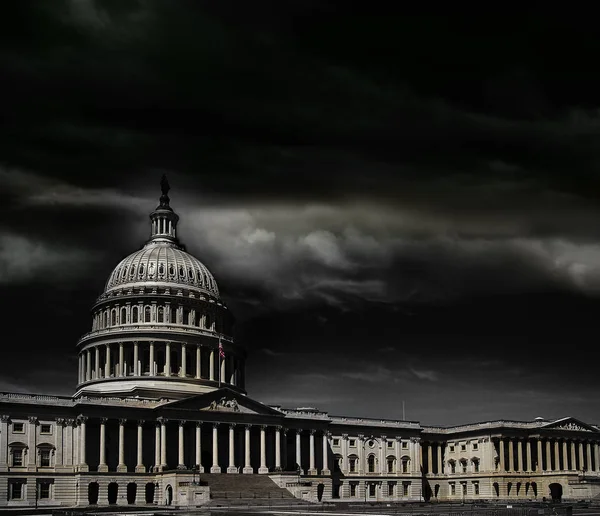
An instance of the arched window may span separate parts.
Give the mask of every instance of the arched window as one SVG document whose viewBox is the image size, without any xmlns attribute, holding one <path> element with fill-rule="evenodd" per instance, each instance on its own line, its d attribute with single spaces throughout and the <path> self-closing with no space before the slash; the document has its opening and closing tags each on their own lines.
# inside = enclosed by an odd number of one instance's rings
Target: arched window
<svg viewBox="0 0 600 516">
<path fill-rule="evenodd" d="M 192 268 L 189 268 L 188 273 L 188 277 L 192 282 L 194 279 L 194 272 Z"/>
<path fill-rule="evenodd" d="M 212 330 L 212 321 L 211 314 L 207 313 L 205 315 L 205 328 L 210 330 L 211 328 Z"/>
<path fill-rule="evenodd" d="M 139 275 L 140 277 L 143 276 L 143 275 L 145 268 L 143 263 L 142 262 L 139 266 Z"/>
<path fill-rule="evenodd" d="M 480 462 L 479 458 L 474 458 L 471 460 L 473 467 L 473 471 L 475 472 L 479 472 L 480 468 Z"/>
<path fill-rule="evenodd" d="M 402 468 L 402 473 L 409 473 L 410 459 L 408 456 L 404 456 L 401 460 Z"/>
<path fill-rule="evenodd" d="M 121 278 L 125 278 L 126 276 L 127 271 L 127 267 L 125 266 L 122 270 L 121 276 L 123 277 Z"/>
<path fill-rule="evenodd" d="M 387 466 L 387 472 L 390 473 L 394 473 L 395 471 L 395 466 L 396 460 L 394 456 L 389 456 L 386 458 Z"/>
<path fill-rule="evenodd" d="M 121 310 L 120 319 L 120 324 L 126 324 L 126 309 L 124 306 Z"/>
<path fill-rule="evenodd" d="M 190 311 L 187 307 L 183 309 L 182 324 L 187 325 L 189 325 Z"/>
<path fill-rule="evenodd" d="M 368 472 L 370 473 L 374 473 L 375 471 L 375 455 L 372 454 L 368 456 L 367 462 Z"/>
<path fill-rule="evenodd" d="M 145 306 L 144 313 L 144 322 L 148 323 L 151 322 L 151 310 L 150 306 Z"/>
<path fill-rule="evenodd" d="M 357 472 L 357 468 L 358 458 L 356 455 L 351 455 L 348 457 L 349 467 L 349 472 L 353 473 Z"/>
<path fill-rule="evenodd" d="M 169 267 L 169 275 L 172 279 L 175 275 L 175 269 L 173 264 L 170 264 Z"/>
<path fill-rule="evenodd" d="M 117 322 L 116 321 L 116 316 L 117 314 L 115 309 L 114 309 L 112 310 L 111 311 L 111 326 L 116 326 Z"/>
<path fill-rule="evenodd" d="M 37 462 L 38 466 L 44 468 L 48 468 L 52 466 L 51 464 L 54 448 L 53 444 L 45 443 L 40 443 L 37 448 Z"/>
<path fill-rule="evenodd" d="M 170 322 L 173 324 L 177 324 L 177 310 L 175 306 L 171 306 L 170 311 Z"/>
<path fill-rule="evenodd" d="M 104 315 L 104 320 L 103 327 L 106 328 L 108 327 L 108 312 L 105 311 L 103 315 Z"/>
<path fill-rule="evenodd" d="M 148 275 L 151 277 L 153 277 L 155 272 L 155 266 L 154 262 L 150 262 L 148 266 Z"/>
<path fill-rule="evenodd" d="M 163 323 L 164 321 L 164 307 L 160 306 L 158 308 L 158 322 Z"/>
<path fill-rule="evenodd" d="M 131 320 L 132 323 L 137 323 L 138 321 L 138 308 L 139 307 L 136 306 L 132 307 Z"/>
<path fill-rule="evenodd" d="M 158 267 L 158 272 L 160 276 L 163 276 L 165 273 L 165 268 L 163 263 L 160 263 Z"/>
<path fill-rule="evenodd" d="M 132 265 L 130 268 L 130 275 L 132 278 L 135 274 L 135 265 Z"/>
<path fill-rule="evenodd" d="M 180 266 L 179 269 L 179 274 L 180 278 L 183 278 L 185 274 L 185 271 L 183 266 Z"/>
<path fill-rule="evenodd" d="M 456 474 L 456 463 L 454 460 L 450 460 L 449 462 L 448 460 L 448 464 L 450 468 L 450 472 L 454 474 L 455 472 Z"/>
</svg>

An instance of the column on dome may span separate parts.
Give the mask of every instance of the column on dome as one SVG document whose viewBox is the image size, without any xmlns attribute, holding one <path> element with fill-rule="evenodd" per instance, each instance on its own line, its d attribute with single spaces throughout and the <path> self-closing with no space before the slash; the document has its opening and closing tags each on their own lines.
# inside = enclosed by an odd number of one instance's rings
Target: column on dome
<svg viewBox="0 0 600 516">
<path fill-rule="evenodd" d="M 104 377 L 108 379 L 111 375 L 110 376 L 111 370 L 111 349 L 110 344 L 106 344 L 105 366 L 105 370 Z"/>
<path fill-rule="evenodd" d="M 100 427 L 99 450 L 99 459 L 98 472 L 108 472 L 108 466 L 106 462 L 106 426 L 107 418 L 100 418 Z"/>
<path fill-rule="evenodd" d="M 186 347 L 186 343 L 181 343 L 180 350 L 181 355 L 180 364 L 180 369 L 179 376 L 186 378 L 187 366 Z"/>
<path fill-rule="evenodd" d="M 83 383 L 83 376 L 82 357 L 82 353 L 79 353 L 78 358 L 78 383 Z"/>
<path fill-rule="evenodd" d="M 258 472 L 260 474 L 265 474 L 269 472 L 266 462 L 266 426 L 262 425 L 260 428 L 260 466 Z"/>
<path fill-rule="evenodd" d="M 229 462 L 227 470 L 227 473 L 238 473 L 238 469 L 235 465 L 235 423 L 231 423 L 233 424 L 229 424 L 229 445 L 228 449 L 229 453 Z"/>
<path fill-rule="evenodd" d="M 200 380 L 201 376 L 201 357 L 202 347 L 199 345 L 197 345 L 196 350 L 196 357 L 195 378 Z"/>
<path fill-rule="evenodd" d="M 170 343 L 168 340 L 165 344 L 165 367 L 164 374 L 167 378 L 171 376 L 171 350 Z"/>
<path fill-rule="evenodd" d="M 251 465 L 251 435 L 250 433 L 251 429 L 251 425 L 245 425 L 245 464 L 243 470 L 243 474 L 253 474 L 253 469 Z"/>
<path fill-rule="evenodd" d="M 118 459 L 117 472 L 127 472 L 127 466 L 125 462 L 125 432 L 124 434 L 126 419 L 119 419 L 118 449 Z"/>
<path fill-rule="evenodd" d="M 118 370 L 117 368 L 118 373 L 114 376 L 122 377 L 125 375 L 124 366 L 124 344 L 123 342 L 119 342 L 119 346 L 118 365 Z"/>
<path fill-rule="evenodd" d="M 144 420 L 137 420 L 137 463 L 135 467 L 135 472 L 143 473 L 147 472 L 143 461 L 143 426 L 145 422 Z"/>
<path fill-rule="evenodd" d="M 209 380 L 214 381 L 215 379 L 215 350 L 211 349 L 210 353 L 209 364 Z"/>
<path fill-rule="evenodd" d="M 230 370 L 229 381 L 230 385 L 235 385 L 235 358 L 232 354 L 230 357 Z"/>
<path fill-rule="evenodd" d="M 99 346 L 95 346 L 95 375 L 96 379 L 100 379 L 101 378 L 100 357 L 100 350 Z"/>
<path fill-rule="evenodd" d="M 226 359 L 222 359 L 221 361 L 220 359 L 220 380 L 223 384 L 227 382 L 226 371 Z"/>
<path fill-rule="evenodd" d="M 155 352 L 155 345 L 154 341 L 150 341 L 149 346 L 149 375 L 152 376 L 156 376 Z"/>
<path fill-rule="evenodd" d="M 219 423 L 213 423 L 213 428 L 212 449 L 213 453 L 212 462 L 213 462 L 210 470 L 211 473 L 221 473 L 221 469 L 219 465 L 218 458 L 218 429 Z"/>
<path fill-rule="evenodd" d="M 91 354 L 90 349 L 87 349 L 85 353 L 85 368 L 86 366 L 85 379 L 86 381 L 90 381 L 92 379 L 91 376 Z"/>
<path fill-rule="evenodd" d="M 139 359 L 139 345 L 138 341 L 134 341 L 133 354 L 133 375 L 138 377 L 141 373 L 140 374 Z"/>
</svg>

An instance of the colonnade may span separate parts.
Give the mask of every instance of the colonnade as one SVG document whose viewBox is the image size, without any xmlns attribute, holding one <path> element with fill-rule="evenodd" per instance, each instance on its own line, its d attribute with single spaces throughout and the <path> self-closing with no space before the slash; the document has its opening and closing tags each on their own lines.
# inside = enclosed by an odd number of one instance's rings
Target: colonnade
<svg viewBox="0 0 600 516">
<path fill-rule="evenodd" d="M 134 341 L 102 344 L 88 347 L 79 353 L 79 383 L 106 378 L 150 376 L 175 376 L 216 381 L 220 380 L 231 385 L 245 387 L 245 363 L 243 359 L 230 354 L 220 361 L 218 348 L 172 341 Z"/>
<path fill-rule="evenodd" d="M 256 471 L 260 474 L 283 470 L 285 457 L 282 453 L 289 429 L 274 425 L 273 438 L 267 442 L 267 425 L 256 425 L 246 424 L 173 420 L 177 425 L 178 430 L 177 437 L 178 448 L 176 469 L 190 469 L 194 466 L 198 466 L 199 472 L 222 473 L 220 472 L 252 474 L 255 470 L 251 463 L 251 430 L 255 427 L 259 428 L 260 465 Z M 137 425 L 135 472 L 146 472 L 144 452 L 144 434 L 143 429 L 146 424 L 153 424 L 155 428 L 154 437 L 154 453 L 152 470 L 157 472 L 175 468 L 167 462 L 167 447 L 169 442 L 167 432 L 168 419 L 159 418 L 151 423 L 140 419 L 133 422 Z M 88 417 L 81 416 L 76 419 L 77 434 L 75 439 L 77 450 L 77 466 L 80 471 L 88 471 L 87 457 L 87 433 Z M 125 455 L 125 427 L 128 419 L 118 419 L 118 457 L 117 472 L 132 471 L 131 465 L 126 464 Z M 98 472 L 109 472 L 106 453 L 107 435 L 107 418 L 100 419 Z M 194 450 L 194 464 L 186 464 L 185 459 L 187 455 L 184 428 L 189 425 L 195 429 Z M 320 435 L 322 447 L 321 474 L 329 475 L 329 433 L 323 431 Z M 212 459 L 210 464 L 203 463 L 202 430 L 203 425 L 210 427 Z M 309 430 L 309 455 L 308 474 L 317 474 L 315 430 Z M 295 431 L 295 460 L 297 465 L 302 463 L 301 428 Z M 219 446 L 225 446 L 228 451 L 228 461 L 226 467 L 219 462 Z M 242 438 L 244 445 L 243 460 L 236 460 L 236 441 Z M 219 435 L 219 427 L 225 427 L 228 431 L 228 438 L 225 443 L 221 442 Z M 274 459 L 270 465 L 267 464 L 267 449 L 273 451 Z"/>
</svg>

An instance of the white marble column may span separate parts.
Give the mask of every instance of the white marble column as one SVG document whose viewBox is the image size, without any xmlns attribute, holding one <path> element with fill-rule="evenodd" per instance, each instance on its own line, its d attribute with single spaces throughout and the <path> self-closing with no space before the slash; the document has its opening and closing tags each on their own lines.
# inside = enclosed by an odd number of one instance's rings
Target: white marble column
<svg viewBox="0 0 600 516">
<path fill-rule="evenodd" d="M 160 418 L 160 438 L 161 460 L 161 470 L 165 470 L 168 466 L 167 461 L 167 439 L 166 426 L 167 420 L 163 418 Z"/>
<path fill-rule="evenodd" d="M 568 454 L 568 446 L 566 440 L 563 440 L 562 444 L 563 458 L 563 471 L 568 471 L 569 469 Z"/>
<path fill-rule="evenodd" d="M 124 365 L 124 344 L 123 342 L 119 342 L 119 353 L 118 372 L 118 376 L 121 377 L 125 376 Z"/>
<path fill-rule="evenodd" d="M 230 474 L 238 473 L 238 469 L 235 465 L 235 424 L 230 424 L 229 427 L 229 462 L 227 470 L 227 473 L 232 473 Z"/>
<path fill-rule="evenodd" d="M 577 469 L 576 452 L 576 446 L 574 441 L 570 441 L 571 447 L 571 459 L 570 470 L 574 471 Z"/>
<path fill-rule="evenodd" d="M 443 450 L 442 445 L 443 447 L 443 443 L 439 442 L 437 442 L 437 474 L 439 475 L 443 473 L 442 468 L 443 470 L 442 454 Z M 381 469 L 383 471 L 387 471 L 387 468 L 384 468 L 384 464 L 382 462 Z M 385 461 L 385 456 L 384 459 Z"/>
<path fill-rule="evenodd" d="M 196 464 L 198 467 L 198 473 L 204 473 L 204 468 L 202 464 L 202 457 L 201 436 L 202 422 L 196 422 L 196 432 L 195 436 L 196 444 L 195 452 Z"/>
<path fill-rule="evenodd" d="M 431 474 L 433 471 L 433 448 L 432 444 L 428 442 L 426 445 L 427 447 L 427 474 Z"/>
<path fill-rule="evenodd" d="M 210 472 L 213 473 L 221 473 L 221 469 L 218 462 L 218 427 L 219 423 L 214 423 L 213 426 L 213 440 L 212 438 L 213 462 Z"/>
<path fill-rule="evenodd" d="M 118 459 L 117 472 L 127 472 L 127 466 L 125 462 L 125 427 L 126 419 L 119 419 L 119 430 L 118 453 Z"/>
<path fill-rule="evenodd" d="M 99 379 L 101 375 L 100 360 L 100 349 L 97 345 L 95 348 L 95 375 L 96 379 Z"/>
<path fill-rule="evenodd" d="M 201 378 L 201 346 L 198 345 L 196 349 L 196 372 L 195 376 L 197 380 Z"/>
<path fill-rule="evenodd" d="M 178 428 L 178 464 L 177 469 L 186 469 L 185 462 L 184 438 L 184 428 L 186 421 L 184 420 L 180 420 Z"/>
<path fill-rule="evenodd" d="M 215 379 L 215 353 L 214 349 L 211 349 L 210 353 L 209 364 L 209 380 L 214 381 Z"/>
<path fill-rule="evenodd" d="M 105 366 L 105 372 L 104 376 L 105 378 L 109 378 L 110 376 L 111 362 L 111 351 L 110 344 L 106 344 Z"/>
<path fill-rule="evenodd" d="M 281 431 L 282 427 L 278 426 L 275 429 L 275 472 L 281 471 Z"/>
<path fill-rule="evenodd" d="M 37 445 L 36 440 L 37 434 L 36 429 L 38 422 L 37 417 L 29 417 L 28 420 L 27 442 L 28 446 L 27 452 L 27 456 L 23 458 L 23 464 L 27 464 L 27 469 L 30 471 L 35 471 L 37 468 L 36 463 L 36 459 Z"/>
<path fill-rule="evenodd" d="M 139 345 L 137 341 L 134 341 L 134 347 L 133 352 L 134 350 L 133 359 L 133 376 L 137 376 L 141 375 L 139 364 Z"/>
<path fill-rule="evenodd" d="M 161 427 L 160 422 L 157 421 L 155 425 L 155 458 L 154 471 L 157 472 L 161 470 Z"/>
<path fill-rule="evenodd" d="M 154 341 L 150 341 L 149 346 L 149 374 L 150 376 L 154 376 L 156 375 L 155 354 L 155 346 Z"/>
<path fill-rule="evenodd" d="M 309 468 L 308 475 L 316 475 L 317 471 L 315 465 L 315 430 L 311 428 L 309 436 Z"/>
<path fill-rule="evenodd" d="M 187 358 L 186 345 L 185 343 L 181 343 L 181 362 L 180 360 L 181 367 L 180 374 L 179 372 L 180 377 L 186 377 L 187 367 Z"/>
<path fill-rule="evenodd" d="M 269 472 L 266 462 L 266 426 L 260 426 L 260 466 L 258 472 L 260 474 L 265 474 Z"/>
<path fill-rule="evenodd" d="M 243 470 L 243 474 L 253 474 L 253 469 L 251 465 L 251 425 L 245 425 L 245 464 Z"/>
<path fill-rule="evenodd" d="M 509 462 L 509 469 L 510 473 L 515 471 L 514 462 L 514 441 L 511 437 L 508 442 Z"/>
<path fill-rule="evenodd" d="M 499 442 L 499 468 L 502 472 L 506 471 L 505 464 L 505 446 L 504 439 L 500 437 Z"/>
<path fill-rule="evenodd" d="M 86 422 L 88 418 L 85 416 L 79 416 L 78 420 L 79 422 L 79 432 L 80 446 L 79 451 L 79 466 L 78 470 L 84 472 L 89 471 L 89 467 L 86 460 L 87 456 L 86 449 Z"/>
<path fill-rule="evenodd" d="M 543 470 L 543 447 L 541 438 L 537 438 L 537 469 L 536 467 L 537 472 L 542 472 Z"/>
<path fill-rule="evenodd" d="M 74 460 L 74 447 L 76 448 L 74 441 L 74 419 L 68 418 L 65 419 L 64 436 L 64 444 L 65 448 L 64 453 L 64 460 L 63 462 L 65 466 L 74 466 L 77 464 Z"/>
<path fill-rule="evenodd" d="M 595 466 L 594 471 L 599 472 L 600 470 L 600 447 L 598 442 L 594 442 L 594 448 Z"/>
<path fill-rule="evenodd" d="M 90 381 L 92 378 L 91 357 L 91 352 L 89 348 L 86 352 L 86 381 Z"/>
<path fill-rule="evenodd" d="M 587 465 L 587 471 L 593 471 L 592 457 L 592 453 L 591 442 L 588 441 L 586 444 L 586 449 L 587 453 L 586 454 L 587 462 L 586 467 Z"/>
<path fill-rule="evenodd" d="M 301 472 L 301 474 L 303 474 L 302 465 L 302 460 L 301 462 L 302 457 L 301 452 L 301 434 L 302 430 L 297 428 L 296 433 L 296 460 L 297 468 L 299 468 Z"/>
<path fill-rule="evenodd" d="M 171 375 L 171 352 L 170 343 L 168 340 L 165 344 L 165 371 L 164 373 L 166 377 L 170 377 Z"/>
<path fill-rule="evenodd" d="M 523 458 L 523 442 L 520 438 L 517 442 L 517 471 L 522 472 L 524 471 Z"/>
<path fill-rule="evenodd" d="M 328 438 L 330 434 L 326 431 L 324 431 L 322 437 L 322 468 L 321 475 L 330 475 L 331 473 L 328 466 L 328 452 L 329 454 Z"/>
<path fill-rule="evenodd" d="M 108 472 L 108 467 L 106 461 L 106 426 L 107 418 L 100 418 L 100 434 L 99 457 L 99 461 L 98 472 Z"/>
<path fill-rule="evenodd" d="M 137 463 L 135 467 L 135 472 L 145 473 L 146 469 L 143 460 L 143 426 L 145 422 L 144 420 L 138 420 L 137 425 L 138 423 L 137 430 Z"/>
<path fill-rule="evenodd" d="M 584 443 L 580 440 L 578 444 L 579 456 L 579 469 L 582 470 L 585 468 L 584 455 Z"/>
<path fill-rule="evenodd" d="M 64 454 L 65 450 L 63 433 L 64 429 L 65 419 L 63 418 L 57 418 L 56 421 L 55 449 L 55 467 L 58 468 L 62 467 L 64 463 Z M 2 459 L 2 445 L 1 434 L 2 430 L 0 428 L 0 471 L 2 471 L 1 465 L 3 464 Z M 7 417 L 6 415 L 1 417 Z"/>
<path fill-rule="evenodd" d="M 554 471 L 559 471 L 560 469 L 560 455 L 559 444 L 558 439 L 555 439 L 554 442 Z"/>
<path fill-rule="evenodd" d="M 532 454 L 531 441 L 527 439 L 526 444 L 526 459 L 527 463 L 526 467 L 526 471 L 531 472 L 534 470 L 532 462 Z"/>
</svg>

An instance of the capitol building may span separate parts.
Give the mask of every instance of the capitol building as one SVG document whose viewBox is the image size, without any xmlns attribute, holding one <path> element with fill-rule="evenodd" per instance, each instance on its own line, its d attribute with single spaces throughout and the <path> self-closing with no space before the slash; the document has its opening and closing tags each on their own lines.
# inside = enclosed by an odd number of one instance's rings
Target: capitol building
<svg viewBox="0 0 600 516">
<path fill-rule="evenodd" d="M 92 308 L 91 330 L 77 341 L 78 367 L 77 386 L 72 397 L 0 392 L 0 506 L 174 505 L 195 506 L 233 497 L 296 498 L 312 501 L 394 502 L 496 500 L 587 500 L 600 496 L 600 427 L 567 416 L 558 420 L 490 421 L 451 427 L 432 427 L 409 421 L 336 416 L 311 407 L 291 408 L 264 405 L 246 392 L 246 350 L 233 339 L 234 318 L 221 298 L 215 277 L 199 260 L 186 252 L 177 235 L 178 216 L 170 206 L 168 183 L 163 176 L 160 204 L 150 215 L 150 237 L 146 244 L 117 264 Z"/>
</svg>

